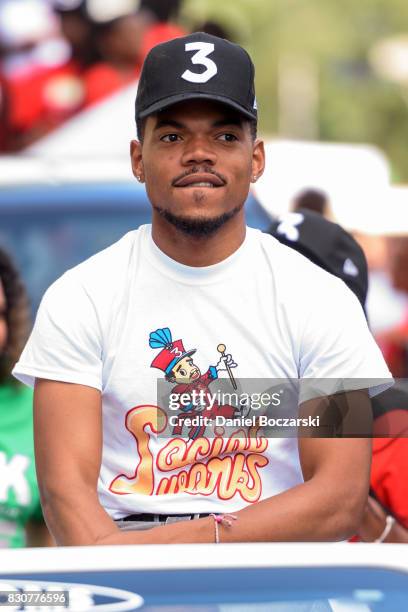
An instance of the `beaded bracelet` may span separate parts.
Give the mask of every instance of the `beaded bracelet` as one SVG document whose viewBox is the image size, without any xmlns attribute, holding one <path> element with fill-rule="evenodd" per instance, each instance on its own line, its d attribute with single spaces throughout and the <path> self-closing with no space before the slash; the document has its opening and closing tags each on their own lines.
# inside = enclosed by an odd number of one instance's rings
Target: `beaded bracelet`
<svg viewBox="0 0 408 612">
<path fill-rule="evenodd" d="M 386 522 L 385 527 L 382 533 L 378 538 L 374 540 L 374 543 L 382 543 L 386 539 L 390 532 L 395 522 L 395 518 L 393 516 L 389 515 L 386 518 Z"/>
<path fill-rule="evenodd" d="M 232 520 L 237 520 L 237 516 L 229 514 L 216 514 L 212 513 L 208 516 L 210 516 L 214 519 L 215 535 L 215 542 L 216 544 L 220 543 L 219 532 L 219 525 L 222 524 L 229 527 L 232 526 Z"/>
</svg>

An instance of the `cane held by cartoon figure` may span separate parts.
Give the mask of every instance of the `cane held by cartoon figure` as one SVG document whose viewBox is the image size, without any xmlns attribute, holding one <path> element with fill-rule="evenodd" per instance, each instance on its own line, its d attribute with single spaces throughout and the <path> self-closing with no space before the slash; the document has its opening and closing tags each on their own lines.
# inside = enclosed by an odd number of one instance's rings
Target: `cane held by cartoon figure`
<svg viewBox="0 0 408 612">
<path fill-rule="evenodd" d="M 237 391 L 237 385 L 236 383 L 232 372 L 231 369 L 227 363 L 226 359 L 224 362 L 232 385 L 235 391 L 236 389 Z M 217 347 L 217 351 L 220 353 L 223 358 L 226 358 L 225 352 L 226 348 L 227 347 L 223 344 L 219 344 Z"/>
</svg>

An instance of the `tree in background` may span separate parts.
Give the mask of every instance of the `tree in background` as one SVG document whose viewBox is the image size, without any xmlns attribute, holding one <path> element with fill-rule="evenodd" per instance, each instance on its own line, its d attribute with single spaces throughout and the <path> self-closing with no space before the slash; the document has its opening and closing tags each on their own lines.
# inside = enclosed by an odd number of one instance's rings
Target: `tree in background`
<svg viewBox="0 0 408 612">
<path fill-rule="evenodd" d="M 256 65 L 258 105 L 262 108 L 260 128 L 265 133 L 274 133 L 284 137 L 308 138 L 332 141 L 373 143 L 382 148 L 391 160 L 395 179 L 408 182 L 408 166 L 405 162 L 408 127 L 408 109 L 407 98 L 408 86 L 385 80 L 376 73 L 369 59 L 372 48 L 379 41 L 408 31 L 408 3 L 404 0 L 302 0 L 226 0 L 222 3 L 217 0 L 185 0 L 183 15 L 186 23 L 193 24 L 209 19 L 216 21 L 234 33 L 234 37 L 250 51 Z"/>
</svg>

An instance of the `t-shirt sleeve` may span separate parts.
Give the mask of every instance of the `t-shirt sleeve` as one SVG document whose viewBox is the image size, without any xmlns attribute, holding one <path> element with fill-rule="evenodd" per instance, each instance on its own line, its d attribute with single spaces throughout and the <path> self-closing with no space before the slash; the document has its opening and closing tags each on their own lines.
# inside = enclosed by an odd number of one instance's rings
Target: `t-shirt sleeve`
<svg viewBox="0 0 408 612">
<path fill-rule="evenodd" d="M 94 303 L 78 277 L 71 272 L 67 272 L 50 287 L 45 294 L 40 305 L 33 330 L 17 364 L 13 370 L 13 375 L 23 383 L 34 386 L 35 377 L 90 386 L 102 391 L 102 335 Z"/>
<path fill-rule="evenodd" d="M 368 389 L 371 397 L 381 392 L 393 384 L 393 380 L 379 348 L 369 330 L 362 307 L 355 296 L 341 280 L 331 276 L 327 286 L 328 290 L 309 300 L 308 307 L 302 309 L 303 320 L 301 338 L 299 366 L 299 377 L 304 380 L 301 383 L 301 395 L 302 401 L 316 397 L 349 390 Z"/>
</svg>

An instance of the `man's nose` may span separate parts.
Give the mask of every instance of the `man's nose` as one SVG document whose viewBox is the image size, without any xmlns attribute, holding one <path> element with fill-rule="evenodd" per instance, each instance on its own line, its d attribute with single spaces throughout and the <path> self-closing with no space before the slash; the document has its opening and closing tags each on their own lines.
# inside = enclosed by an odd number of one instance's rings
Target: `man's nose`
<svg viewBox="0 0 408 612">
<path fill-rule="evenodd" d="M 188 141 L 185 146 L 182 158 L 182 162 L 184 165 L 203 164 L 214 165 L 218 159 L 213 145 L 207 138 L 196 135 Z"/>
</svg>

